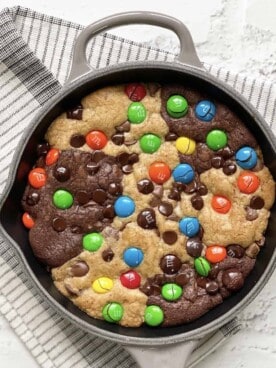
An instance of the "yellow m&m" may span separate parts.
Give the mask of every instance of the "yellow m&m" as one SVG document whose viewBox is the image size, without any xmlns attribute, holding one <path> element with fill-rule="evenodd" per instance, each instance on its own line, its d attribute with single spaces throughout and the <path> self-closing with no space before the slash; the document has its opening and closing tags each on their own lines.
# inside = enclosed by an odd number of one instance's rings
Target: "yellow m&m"
<svg viewBox="0 0 276 368">
<path fill-rule="evenodd" d="M 196 148 L 196 143 L 194 140 L 187 137 L 179 137 L 176 141 L 176 147 L 178 151 L 182 153 L 182 154 L 189 155 L 193 154 Z"/>
<path fill-rule="evenodd" d="M 92 285 L 92 289 L 97 293 L 102 294 L 109 292 L 112 289 L 114 284 L 112 279 L 111 279 L 107 277 L 100 277 L 94 281 Z"/>
</svg>

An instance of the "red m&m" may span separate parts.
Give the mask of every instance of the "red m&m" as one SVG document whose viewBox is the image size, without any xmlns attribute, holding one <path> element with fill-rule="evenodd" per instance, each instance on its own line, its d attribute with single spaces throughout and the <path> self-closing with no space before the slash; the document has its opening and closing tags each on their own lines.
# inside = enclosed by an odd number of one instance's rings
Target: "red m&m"
<svg viewBox="0 0 276 368">
<path fill-rule="evenodd" d="M 149 168 L 149 175 L 152 181 L 153 181 L 158 184 L 162 184 L 167 181 L 170 177 L 171 176 L 171 172 L 170 167 L 166 164 L 162 162 L 155 162 L 151 164 Z"/>
<path fill-rule="evenodd" d="M 46 173 L 45 169 L 41 168 L 35 168 L 31 170 L 28 176 L 28 180 L 30 185 L 35 188 L 40 188 L 44 186 L 46 182 Z"/>
<path fill-rule="evenodd" d="M 216 195 L 212 197 L 211 204 L 211 205 L 213 209 L 217 212 L 222 214 L 226 214 L 230 209 L 231 208 L 231 204 L 230 200 L 223 196 Z"/>
<path fill-rule="evenodd" d="M 214 246 L 209 246 L 206 251 L 205 256 L 208 261 L 212 263 L 215 263 L 220 262 L 226 257 L 227 253 L 225 248 L 221 246 L 217 245 L 212 245 Z"/>
<path fill-rule="evenodd" d="M 94 150 L 98 150 L 104 148 L 108 141 L 108 139 L 106 135 L 101 131 L 96 130 L 88 133 L 85 138 L 86 138 L 86 142 L 89 147 Z"/>
<path fill-rule="evenodd" d="M 30 213 L 25 212 L 22 217 L 22 221 L 25 227 L 29 229 L 30 229 L 34 226 L 34 222 L 33 218 L 28 214 Z"/>
<path fill-rule="evenodd" d="M 131 270 L 122 274 L 120 277 L 121 284 L 125 287 L 129 289 L 135 289 L 140 287 L 141 281 L 141 276 L 135 271 Z"/>
<path fill-rule="evenodd" d="M 129 83 L 125 88 L 125 92 L 131 101 L 138 102 L 142 100 L 146 95 L 146 90 L 144 86 L 142 84 L 138 83 Z"/>
<path fill-rule="evenodd" d="M 56 163 L 59 157 L 60 151 L 57 149 L 53 148 L 49 150 L 47 154 L 45 160 L 47 166 L 48 164 L 48 166 L 53 164 Z"/>
<path fill-rule="evenodd" d="M 248 171 L 243 171 L 238 178 L 237 183 L 239 189 L 242 193 L 249 194 L 254 193 L 258 188 L 260 184 L 260 180 L 257 175 L 252 172 Z"/>
</svg>

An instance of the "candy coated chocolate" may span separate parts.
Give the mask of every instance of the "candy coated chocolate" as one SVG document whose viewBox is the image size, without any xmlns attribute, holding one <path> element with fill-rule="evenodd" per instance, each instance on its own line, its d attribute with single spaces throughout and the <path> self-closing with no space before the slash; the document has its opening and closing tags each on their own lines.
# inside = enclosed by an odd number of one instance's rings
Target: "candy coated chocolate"
<svg viewBox="0 0 276 368">
<path fill-rule="evenodd" d="M 179 137 L 176 141 L 176 147 L 178 151 L 185 155 L 189 155 L 193 154 L 196 148 L 196 143 L 194 140 L 187 137 Z"/>
<path fill-rule="evenodd" d="M 113 280 L 107 277 L 100 277 L 93 282 L 92 287 L 93 291 L 99 294 L 103 294 L 107 293 L 113 289 L 114 284 Z"/>
<path fill-rule="evenodd" d="M 121 304 L 114 302 L 110 302 L 112 303 L 107 303 L 104 307 L 102 311 L 103 318 L 108 322 L 113 323 L 119 322 L 122 319 L 124 311 L 123 307 Z"/>
<path fill-rule="evenodd" d="M 155 152 L 159 149 L 161 145 L 161 141 L 160 137 L 154 134 L 150 133 L 144 135 L 140 138 L 139 142 L 141 150 L 145 153 L 150 153 L 150 154 Z"/>
<path fill-rule="evenodd" d="M 183 291 L 182 287 L 177 284 L 173 283 L 169 283 L 167 284 L 166 284 L 162 287 L 161 292 L 163 298 L 168 301 L 175 301 L 179 299 L 182 295 Z"/>
<path fill-rule="evenodd" d="M 104 148 L 108 141 L 108 139 L 104 132 L 96 130 L 88 133 L 85 138 L 86 140 L 87 145 L 92 149 L 95 150 L 99 150 L 103 148 Z"/>
<path fill-rule="evenodd" d="M 167 181 L 170 177 L 171 176 L 171 172 L 170 168 L 166 163 L 162 162 L 155 162 L 151 164 L 149 168 L 149 175 L 152 181 L 158 184 L 162 184 Z"/>
<path fill-rule="evenodd" d="M 255 167 L 257 163 L 257 156 L 256 151 L 252 148 L 248 146 L 244 146 L 237 151 L 235 156 L 237 164 L 243 169 L 251 169 Z"/>
<path fill-rule="evenodd" d="M 35 168 L 30 171 L 28 177 L 29 184 L 34 188 L 38 189 L 42 187 L 46 184 L 46 180 L 47 178 L 45 169 L 41 168 L 37 167 L 39 168 Z"/>
<path fill-rule="evenodd" d="M 187 252 L 190 256 L 195 257 L 200 257 L 203 249 L 203 245 L 199 238 L 197 237 L 193 237 L 195 238 L 190 238 L 187 240 L 186 247 Z"/>
<path fill-rule="evenodd" d="M 135 267 L 139 266 L 142 262 L 144 258 L 144 254 L 142 250 L 139 248 L 134 247 L 130 247 L 126 249 L 123 254 L 123 259 L 126 264 L 130 267 Z"/>
<path fill-rule="evenodd" d="M 123 218 L 127 217 L 133 214 L 135 210 L 135 204 L 133 200 L 130 197 L 126 196 L 121 196 L 115 201 L 114 208 L 116 215 Z"/>
<path fill-rule="evenodd" d="M 146 95 L 146 93 L 147 93 L 145 88 L 142 84 L 138 83 L 131 83 L 125 86 L 125 92 L 128 97 L 131 101 L 138 102 L 142 100 Z"/>
<path fill-rule="evenodd" d="M 162 310 L 159 306 L 155 305 L 151 305 L 146 307 L 144 316 L 145 322 L 148 325 L 154 327 L 159 325 L 163 322 L 164 318 L 164 314 Z"/>
<path fill-rule="evenodd" d="M 186 99 L 183 96 L 179 95 L 172 95 L 167 101 L 166 108 L 167 106 L 167 111 L 170 116 L 174 118 L 180 118 L 187 114 L 188 110 L 188 103 Z"/>
<path fill-rule="evenodd" d="M 179 223 L 179 228 L 182 233 L 188 237 L 193 237 L 197 235 L 199 231 L 200 227 L 200 225 L 199 220 L 195 217 L 185 217 L 181 219 Z"/>
<path fill-rule="evenodd" d="M 202 276 L 207 277 L 211 269 L 211 267 L 208 261 L 203 257 L 199 257 L 194 260 L 194 265 L 196 270 L 198 274 Z"/>
<path fill-rule="evenodd" d="M 60 189 L 56 191 L 55 192 L 53 195 L 53 203 L 57 208 L 65 210 L 66 209 L 70 208 L 73 204 L 74 199 L 71 193 L 65 190 L 61 189 Z"/>
<path fill-rule="evenodd" d="M 147 114 L 145 106 L 140 102 L 133 102 L 129 105 L 127 113 L 128 119 L 132 124 L 139 124 L 143 122 L 146 118 Z"/>
<path fill-rule="evenodd" d="M 216 113 L 216 108 L 213 102 L 212 102 L 208 100 L 203 100 L 199 102 L 198 103 L 195 108 L 195 116 L 200 120 L 206 122 L 210 122 L 214 117 Z"/>
<path fill-rule="evenodd" d="M 156 227 L 156 220 L 155 211 L 151 208 L 147 208 L 143 210 L 138 214 L 137 221 L 138 225 L 144 229 L 155 229 Z"/>
<path fill-rule="evenodd" d="M 87 234 L 83 237 L 82 242 L 83 248 L 88 251 L 93 252 L 97 251 L 102 245 L 104 239 L 102 235 L 94 232 L 94 233 Z"/>
<path fill-rule="evenodd" d="M 129 289 L 135 289 L 140 287 L 141 281 L 141 277 L 136 271 L 132 270 L 130 271 L 128 271 L 122 274 L 120 277 L 121 284 L 125 287 Z"/>
<path fill-rule="evenodd" d="M 176 274 L 180 269 L 182 264 L 180 259 L 176 256 L 172 254 L 168 254 L 168 255 L 163 256 L 160 261 L 160 267 L 165 274 L 170 274 L 168 275 Z"/>
<path fill-rule="evenodd" d="M 227 134 L 223 131 L 218 129 L 214 129 L 208 133 L 206 139 L 206 143 L 209 148 L 214 151 L 216 151 L 226 146 L 228 141 Z"/>
<path fill-rule="evenodd" d="M 177 165 L 172 174 L 174 179 L 176 182 L 180 182 L 186 184 L 192 182 L 195 176 L 195 173 L 191 165 L 184 163 L 185 164 L 181 164 Z"/>
<path fill-rule="evenodd" d="M 245 253 L 245 252 L 244 248 L 237 244 L 232 244 L 227 247 L 227 255 L 233 258 L 239 258 L 239 259 L 243 257 Z"/>
<path fill-rule="evenodd" d="M 250 194 L 255 192 L 258 188 L 260 184 L 260 180 L 257 175 L 250 171 L 243 171 L 239 176 L 237 182 L 238 187 L 241 192 L 246 194 Z"/>
</svg>

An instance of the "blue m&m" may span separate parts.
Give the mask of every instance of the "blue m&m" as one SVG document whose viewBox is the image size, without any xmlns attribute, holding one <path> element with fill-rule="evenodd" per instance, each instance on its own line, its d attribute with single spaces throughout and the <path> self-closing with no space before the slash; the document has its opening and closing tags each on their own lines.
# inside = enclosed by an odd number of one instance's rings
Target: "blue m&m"
<svg viewBox="0 0 276 368">
<path fill-rule="evenodd" d="M 199 220 L 195 217 L 185 217 L 181 219 L 179 223 L 179 228 L 182 233 L 188 237 L 193 237 L 197 235 L 200 229 L 200 225 Z"/>
<path fill-rule="evenodd" d="M 215 105 L 211 101 L 205 100 L 203 100 L 198 103 L 195 108 L 195 114 L 198 119 L 205 122 L 209 122 L 212 120 L 216 113 L 216 109 Z"/>
<path fill-rule="evenodd" d="M 256 151 L 252 148 L 248 146 L 245 146 L 243 147 L 237 151 L 235 157 L 238 165 L 243 169 L 251 169 L 255 167 L 257 163 L 257 156 Z"/>
<path fill-rule="evenodd" d="M 195 176 L 195 173 L 191 165 L 184 163 L 185 164 L 181 164 L 177 165 L 172 174 L 174 179 L 176 182 L 180 182 L 186 184 L 192 182 Z"/>
<path fill-rule="evenodd" d="M 125 218 L 133 214 L 135 210 L 135 204 L 133 200 L 130 197 L 126 196 L 121 196 L 115 201 L 114 208 L 115 212 L 117 216 Z"/>
<path fill-rule="evenodd" d="M 142 250 L 139 248 L 134 247 L 130 247 L 125 250 L 123 256 L 124 262 L 130 267 L 136 267 L 140 265 L 144 258 L 144 254 Z"/>
</svg>

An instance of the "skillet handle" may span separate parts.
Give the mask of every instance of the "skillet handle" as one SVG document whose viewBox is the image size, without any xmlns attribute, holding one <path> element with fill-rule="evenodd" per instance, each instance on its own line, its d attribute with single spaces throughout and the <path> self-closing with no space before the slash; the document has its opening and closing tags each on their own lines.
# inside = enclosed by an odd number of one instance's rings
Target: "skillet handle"
<svg viewBox="0 0 276 368">
<path fill-rule="evenodd" d="M 199 340 L 193 340 L 171 345 L 164 345 L 157 347 L 149 347 L 127 346 L 123 346 L 130 354 L 135 360 L 138 364 L 138 368 L 166 368 L 170 367 L 175 368 L 184 368 L 188 366 L 186 364 L 193 350 L 195 349 L 199 342 Z"/>
<path fill-rule="evenodd" d="M 180 43 L 180 52 L 176 59 L 179 62 L 194 67 L 204 69 L 197 55 L 193 41 L 190 33 L 186 26 L 182 22 L 177 19 L 167 15 L 154 12 L 138 11 L 133 12 L 119 13 L 102 19 L 86 27 L 79 35 L 75 43 L 73 54 L 72 66 L 67 83 L 88 73 L 93 69 L 88 63 L 86 56 L 86 48 L 89 40 L 107 29 L 130 24 L 145 24 L 158 26 L 169 29 L 175 32 L 179 39 Z"/>
</svg>

